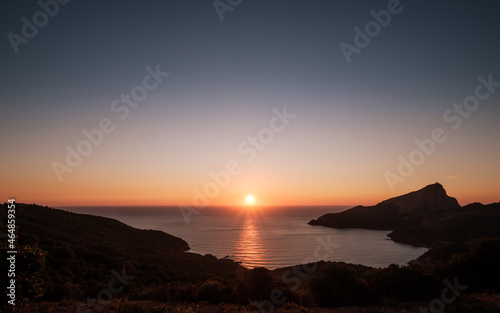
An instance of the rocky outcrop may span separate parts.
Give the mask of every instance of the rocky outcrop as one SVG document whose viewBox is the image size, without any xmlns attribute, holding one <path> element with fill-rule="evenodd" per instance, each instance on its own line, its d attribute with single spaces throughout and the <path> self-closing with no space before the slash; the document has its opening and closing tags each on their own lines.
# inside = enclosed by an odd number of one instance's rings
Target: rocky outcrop
<svg viewBox="0 0 500 313">
<path fill-rule="evenodd" d="M 411 213 L 417 210 L 429 210 L 434 211 L 448 209 L 460 208 L 458 201 L 454 198 L 447 195 L 446 191 L 442 185 L 436 182 L 435 184 L 429 185 L 417 191 L 412 192 L 380 202 L 377 206 L 381 206 L 391 204 L 397 206 L 399 209 L 399 214 Z"/>
<path fill-rule="evenodd" d="M 453 242 L 464 242 L 482 236 L 500 236 L 500 229 L 498 225 L 500 221 L 500 204 L 483 205 L 476 203 L 461 207 L 455 198 L 449 197 L 441 184 L 435 183 L 413 192 L 383 201 L 374 206 L 358 206 L 342 212 L 326 214 L 308 223 L 312 225 L 317 225 L 338 228 L 358 228 L 380 230 L 393 230 L 388 236 L 395 241 L 420 246 L 430 247 L 439 244 Z"/>
</svg>

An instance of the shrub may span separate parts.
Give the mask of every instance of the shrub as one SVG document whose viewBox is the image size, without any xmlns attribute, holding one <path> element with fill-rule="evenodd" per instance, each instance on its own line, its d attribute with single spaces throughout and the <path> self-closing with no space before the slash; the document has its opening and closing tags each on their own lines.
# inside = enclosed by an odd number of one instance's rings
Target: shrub
<svg viewBox="0 0 500 313">
<path fill-rule="evenodd" d="M 358 305 L 364 303 L 367 297 L 367 287 L 356 276 L 356 272 L 351 268 L 343 264 L 332 263 L 324 266 L 317 272 L 313 275 L 309 281 L 309 285 L 314 299 L 319 306 L 328 307 L 339 306 Z"/>
<path fill-rule="evenodd" d="M 245 293 L 247 297 L 253 300 L 260 300 L 267 299 L 270 295 L 273 288 L 273 281 L 266 268 L 256 268 L 245 272 L 243 279 L 243 287 Z"/>
<path fill-rule="evenodd" d="M 388 267 L 383 269 L 372 271 L 366 275 L 369 282 L 370 289 L 378 301 L 376 302 L 382 302 L 381 299 L 387 299 L 401 301 L 416 301 L 425 300 L 433 297 L 443 287 L 433 278 L 420 272 L 407 267 L 401 267 L 393 264 Z"/>
</svg>

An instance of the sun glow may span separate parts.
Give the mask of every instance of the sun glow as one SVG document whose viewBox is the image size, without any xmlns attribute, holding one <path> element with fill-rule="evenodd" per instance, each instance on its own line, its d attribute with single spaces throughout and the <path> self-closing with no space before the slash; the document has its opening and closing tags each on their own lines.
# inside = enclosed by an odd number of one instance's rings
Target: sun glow
<svg viewBox="0 0 500 313">
<path fill-rule="evenodd" d="M 255 197 L 252 195 L 247 195 L 246 199 L 245 200 L 247 205 L 253 205 L 255 202 Z"/>
</svg>

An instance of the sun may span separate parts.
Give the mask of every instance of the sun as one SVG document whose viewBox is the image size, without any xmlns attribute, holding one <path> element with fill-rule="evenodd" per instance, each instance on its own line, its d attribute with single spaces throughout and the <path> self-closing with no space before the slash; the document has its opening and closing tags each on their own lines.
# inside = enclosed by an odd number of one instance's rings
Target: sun
<svg viewBox="0 0 500 313">
<path fill-rule="evenodd" d="M 246 199 L 245 200 L 246 204 L 249 205 L 253 205 L 255 202 L 255 197 L 252 195 L 247 195 Z"/>
</svg>

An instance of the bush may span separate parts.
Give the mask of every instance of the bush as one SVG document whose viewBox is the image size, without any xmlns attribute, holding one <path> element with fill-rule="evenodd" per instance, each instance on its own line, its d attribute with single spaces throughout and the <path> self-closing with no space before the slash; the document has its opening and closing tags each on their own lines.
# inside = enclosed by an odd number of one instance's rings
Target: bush
<svg viewBox="0 0 500 313">
<path fill-rule="evenodd" d="M 429 299 L 436 295 L 442 287 L 435 279 L 418 271 L 405 267 L 400 267 L 397 265 L 392 264 L 387 268 L 372 271 L 366 275 L 369 282 L 370 289 L 375 297 L 377 302 L 382 302 L 381 299 L 386 299 L 401 301 L 417 301 Z"/>
<path fill-rule="evenodd" d="M 25 246 L 19 248 L 18 252 L 15 256 L 16 264 L 16 300 L 15 298 L 16 309 L 21 309 L 43 296 L 44 291 L 42 287 L 44 283 L 41 274 L 45 266 L 45 252 L 44 252 L 36 246 Z M 6 279 L 1 279 L 0 285 L 2 289 L 2 302 L 0 305 L 10 306 L 7 301 L 11 299 L 7 297 L 7 288 L 9 285 L 11 278 L 7 277 Z M 7 275 L 10 262 L 4 262 L 3 259 L 0 263 L 0 270 Z M 0 248 L 1 253 L 3 256 L 7 255 L 7 246 L 3 244 Z"/>
<path fill-rule="evenodd" d="M 356 272 L 351 268 L 344 264 L 331 263 L 324 266 L 310 278 L 309 284 L 314 300 L 319 306 L 326 307 L 357 305 L 364 303 L 367 297 L 367 287 L 356 276 Z"/>
<path fill-rule="evenodd" d="M 498 277 L 500 277 L 500 249 L 500 239 L 497 238 L 493 239 L 483 239 L 467 253 L 454 255 L 446 265 L 447 278 L 450 279 L 457 277 L 462 281 L 470 286 L 470 290 L 480 291 L 485 290 L 500 290 L 498 282 Z"/>
<path fill-rule="evenodd" d="M 266 268 L 256 268 L 245 272 L 243 279 L 243 287 L 245 294 L 249 299 L 254 300 L 259 300 L 268 299 L 273 289 L 273 281 Z"/>
<path fill-rule="evenodd" d="M 218 304 L 224 302 L 224 297 L 227 292 L 224 288 L 219 282 L 215 281 L 211 281 L 203 284 L 200 288 L 198 294 L 198 300 L 201 301 L 205 301 L 212 304 Z"/>
</svg>

